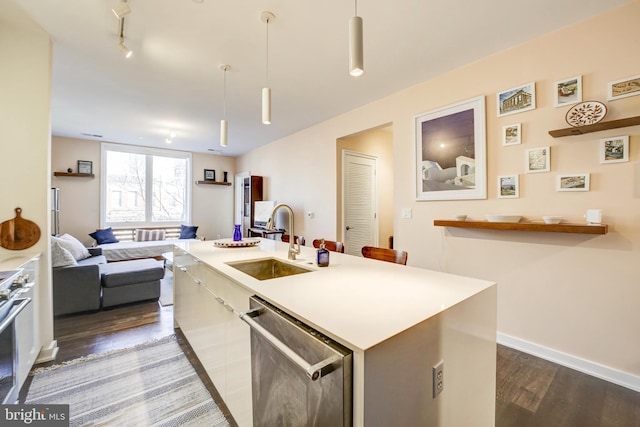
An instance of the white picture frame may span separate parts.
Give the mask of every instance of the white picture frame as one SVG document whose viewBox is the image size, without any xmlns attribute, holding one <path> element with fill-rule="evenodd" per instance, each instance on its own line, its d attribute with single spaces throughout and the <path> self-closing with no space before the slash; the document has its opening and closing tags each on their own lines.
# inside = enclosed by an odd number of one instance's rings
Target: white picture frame
<svg viewBox="0 0 640 427">
<path fill-rule="evenodd" d="M 516 175 L 505 175 L 497 177 L 497 190 L 498 198 L 519 198 L 519 175 L 515 174 Z"/>
<path fill-rule="evenodd" d="M 503 126 L 502 131 L 502 145 L 505 146 L 516 145 L 521 144 L 521 123 L 517 123 L 509 125 Z"/>
<path fill-rule="evenodd" d="M 532 110 L 536 108 L 535 82 L 531 82 L 526 84 L 499 92 L 496 96 L 497 117 L 500 117 L 527 111 Z"/>
<path fill-rule="evenodd" d="M 607 100 L 611 101 L 616 100 L 623 98 L 640 95 L 640 74 L 613 81 L 608 83 L 607 86 Z"/>
<path fill-rule="evenodd" d="M 550 171 L 550 162 L 551 158 L 550 155 L 551 151 L 549 145 L 544 147 L 538 147 L 526 150 L 525 155 L 525 167 L 526 173 L 542 173 Z"/>
<path fill-rule="evenodd" d="M 486 158 L 486 133 L 485 100 L 484 95 L 424 113 L 415 117 L 416 201 L 445 200 L 487 199 Z"/>
<path fill-rule="evenodd" d="M 577 76 L 554 82 L 554 106 L 557 108 L 582 102 L 582 75 Z"/>
<path fill-rule="evenodd" d="M 629 161 L 629 135 L 618 136 L 601 139 L 599 145 L 599 160 L 601 164 L 627 162 Z"/>
<path fill-rule="evenodd" d="M 578 174 L 561 174 L 557 175 L 556 190 L 562 192 L 585 192 L 590 191 L 590 173 L 580 173 Z"/>
</svg>

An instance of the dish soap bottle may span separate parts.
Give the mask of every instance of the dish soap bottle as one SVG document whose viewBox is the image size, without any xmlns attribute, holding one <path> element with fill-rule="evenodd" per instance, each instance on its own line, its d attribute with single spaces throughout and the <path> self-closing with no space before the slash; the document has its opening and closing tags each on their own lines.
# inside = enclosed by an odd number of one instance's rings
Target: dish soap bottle
<svg viewBox="0 0 640 427">
<path fill-rule="evenodd" d="M 242 233 L 240 229 L 241 224 L 235 224 L 234 226 L 233 241 L 241 241 L 242 239 Z"/>
<path fill-rule="evenodd" d="M 325 267 L 329 266 L 329 252 L 325 247 L 325 243 L 323 238 L 321 241 L 320 247 L 317 251 L 317 265 L 320 267 Z"/>
</svg>

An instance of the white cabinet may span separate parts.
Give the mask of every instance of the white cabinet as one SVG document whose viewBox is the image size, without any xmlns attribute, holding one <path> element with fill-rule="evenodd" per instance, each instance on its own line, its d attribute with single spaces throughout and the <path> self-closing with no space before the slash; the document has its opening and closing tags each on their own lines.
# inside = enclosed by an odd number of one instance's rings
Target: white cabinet
<svg viewBox="0 0 640 427">
<path fill-rule="evenodd" d="M 174 318 L 177 326 L 181 329 L 216 388 L 240 426 L 252 426 L 250 333 L 248 325 L 241 321 L 238 315 L 241 311 L 248 310 L 250 293 L 243 288 L 192 256 L 176 248 L 174 255 Z"/>
</svg>

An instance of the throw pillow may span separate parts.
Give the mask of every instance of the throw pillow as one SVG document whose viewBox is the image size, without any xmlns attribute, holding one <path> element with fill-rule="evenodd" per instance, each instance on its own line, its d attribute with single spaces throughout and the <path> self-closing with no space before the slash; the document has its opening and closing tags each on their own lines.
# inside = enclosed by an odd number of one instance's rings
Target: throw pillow
<svg viewBox="0 0 640 427">
<path fill-rule="evenodd" d="M 165 230 L 153 230 L 135 229 L 135 241 L 156 241 L 165 240 L 165 234 L 166 234 Z"/>
<path fill-rule="evenodd" d="M 87 249 L 79 240 L 72 236 L 68 234 L 64 234 L 58 238 L 59 245 L 70 252 L 76 260 L 81 260 L 90 257 L 91 255 Z"/>
<path fill-rule="evenodd" d="M 110 243 L 115 243 L 120 242 L 114 235 L 111 227 L 105 229 L 101 229 L 88 234 L 95 239 L 98 245 Z"/>
<path fill-rule="evenodd" d="M 195 239 L 198 226 L 191 226 L 181 225 L 180 230 L 180 234 L 179 239 Z"/>
<path fill-rule="evenodd" d="M 51 243 L 51 247 L 52 267 L 59 267 L 72 265 L 76 265 L 77 261 L 69 251 L 58 244 L 58 240 L 54 240 L 52 237 Z"/>
</svg>

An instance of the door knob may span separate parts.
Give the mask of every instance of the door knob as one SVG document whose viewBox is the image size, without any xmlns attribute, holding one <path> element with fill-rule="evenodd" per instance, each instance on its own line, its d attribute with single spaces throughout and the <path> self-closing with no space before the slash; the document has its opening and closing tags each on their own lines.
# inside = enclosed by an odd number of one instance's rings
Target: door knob
<svg viewBox="0 0 640 427">
<path fill-rule="evenodd" d="M 346 230 L 350 230 L 352 228 L 350 226 L 346 226 Z"/>
</svg>

